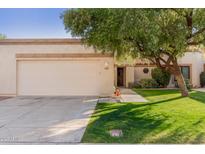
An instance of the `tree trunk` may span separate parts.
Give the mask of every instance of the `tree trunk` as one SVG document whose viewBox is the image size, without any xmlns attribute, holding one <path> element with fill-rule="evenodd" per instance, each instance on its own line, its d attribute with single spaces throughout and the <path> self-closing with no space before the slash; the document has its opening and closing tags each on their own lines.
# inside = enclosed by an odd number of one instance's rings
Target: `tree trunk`
<svg viewBox="0 0 205 154">
<path fill-rule="evenodd" d="M 176 71 L 174 71 L 174 75 L 176 79 L 181 92 L 181 94 L 184 98 L 185 97 L 189 95 L 188 90 L 186 84 L 184 80 L 184 78 L 180 70 L 179 66 L 176 67 L 178 67 Z"/>
<path fill-rule="evenodd" d="M 155 58 L 156 65 L 160 68 L 168 71 L 175 76 L 176 79 L 180 90 L 183 97 L 187 97 L 189 95 L 187 87 L 183 76 L 181 72 L 180 66 L 178 65 L 177 58 L 172 55 L 169 54 L 169 56 L 167 60 L 167 61 L 162 58 L 158 57 L 160 58 Z M 161 60 L 165 63 L 165 67 L 160 63 L 160 59 Z M 172 64 L 172 65 L 170 64 L 171 62 Z"/>
</svg>

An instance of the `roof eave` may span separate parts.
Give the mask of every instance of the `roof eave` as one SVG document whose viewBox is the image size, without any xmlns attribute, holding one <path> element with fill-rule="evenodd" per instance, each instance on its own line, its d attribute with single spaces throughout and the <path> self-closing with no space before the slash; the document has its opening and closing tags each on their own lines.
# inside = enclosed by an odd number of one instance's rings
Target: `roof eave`
<svg viewBox="0 0 205 154">
<path fill-rule="evenodd" d="M 42 45 L 47 44 L 51 45 L 62 44 L 81 44 L 81 42 L 82 44 L 81 39 L 68 39 L 64 38 L 66 39 L 4 39 L 0 40 L 0 45 Z"/>
</svg>

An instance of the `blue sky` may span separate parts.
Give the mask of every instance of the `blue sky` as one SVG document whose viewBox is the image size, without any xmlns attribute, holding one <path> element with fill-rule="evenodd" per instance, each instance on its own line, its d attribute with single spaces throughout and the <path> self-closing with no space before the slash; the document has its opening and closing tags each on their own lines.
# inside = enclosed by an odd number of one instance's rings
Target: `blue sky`
<svg viewBox="0 0 205 154">
<path fill-rule="evenodd" d="M 67 38 L 72 36 L 64 31 L 64 27 L 62 19 L 60 19 L 60 15 L 65 9 L 52 9 L 54 8 L 46 9 L 37 9 L 31 8 L 33 9 L 0 9 L 0 33 L 4 34 L 9 38 Z"/>
</svg>

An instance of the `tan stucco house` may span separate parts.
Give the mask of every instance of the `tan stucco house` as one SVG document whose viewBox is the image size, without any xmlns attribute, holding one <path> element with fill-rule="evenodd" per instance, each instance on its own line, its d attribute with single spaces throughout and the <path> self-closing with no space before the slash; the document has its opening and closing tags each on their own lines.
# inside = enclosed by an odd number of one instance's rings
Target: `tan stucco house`
<svg viewBox="0 0 205 154">
<path fill-rule="evenodd" d="M 0 95 L 28 95 L 39 95 L 52 96 L 67 95 L 65 96 L 74 95 L 108 95 L 112 94 L 114 90 L 114 86 L 122 86 L 127 87 L 131 84 L 143 78 L 151 78 L 151 71 L 155 66 L 142 61 L 132 64 L 116 64 L 114 58 L 111 54 L 106 54 L 96 53 L 93 48 L 89 48 L 82 45 L 79 39 L 6 39 L 0 41 Z M 200 52 L 187 52 L 179 61 L 182 71 L 187 78 L 189 78 L 194 87 L 200 87 L 199 75 L 204 69 L 205 60 L 204 59 L 204 55 Z M 174 79 L 170 79 L 170 87 L 174 85 Z M 145 74 L 143 70 L 144 68 L 148 68 L 150 70 Z"/>
<path fill-rule="evenodd" d="M 193 50 L 195 51 L 193 52 L 187 52 L 183 57 L 178 60 L 178 62 L 181 68 L 182 73 L 184 76 L 186 78 L 190 80 L 191 84 L 194 88 L 196 88 L 200 87 L 200 73 L 204 71 L 205 71 L 205 53 L 202 51 Z M 147 78 L 151 78 L 151 70 L 156 67 L 155 65 L 151 64 L 148 63 L 150 62 L 140 60 L 136 60 L 134 64 L 130 65 L 125 63 L 126 64 L 117 65 L 115 68 L 115 72 L 121 72 L 122 69 L 124 74 L 123 79 L 123 84 L 121 85 L 128 87 L 130 82 L 131 85 L 132 83 L 140 81 L 142 79 Z M 171 76 L 170 82 L 168 86 L 169 87 L 171 88 L 176 86 L 176 81 L 174 77 L 175 76 Z M 117 80 L 119 80 L 119 79 L 118 75 L 115 75 L 115 85 L 117 85 L 117 82 L 121 82 Z M 148 72 L 144 72 L 144 69 L 148 69 L 149 70 Z"/>
</svg>

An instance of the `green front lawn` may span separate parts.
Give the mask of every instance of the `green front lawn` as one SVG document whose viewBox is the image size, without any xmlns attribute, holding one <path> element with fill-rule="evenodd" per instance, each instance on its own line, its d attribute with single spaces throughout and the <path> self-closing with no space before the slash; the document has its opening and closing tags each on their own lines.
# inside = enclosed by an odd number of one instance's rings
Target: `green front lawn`
<svg viewBox="0 0 205 154">
<path fill-rule="evenodd" d="M 98 104 L 89 124 L 83 137 L 82 142 L 87 143 L 176 143 L 205 143 L 205 93 L 193 91 L 190 93 L 190 97 L 182 98 L 177 90 L 141 90 L 135 89 L 135 91 L 143 96 L 151 102 L 147 103 L 117 103 L 113 104 L 109 103 Z M 123 132 L 123 137 L 115 138 L 117 137 L 110 137 L 109 132 L 112 129 L 121 129 Z"/>
</svg>

